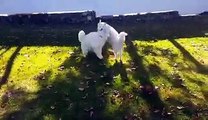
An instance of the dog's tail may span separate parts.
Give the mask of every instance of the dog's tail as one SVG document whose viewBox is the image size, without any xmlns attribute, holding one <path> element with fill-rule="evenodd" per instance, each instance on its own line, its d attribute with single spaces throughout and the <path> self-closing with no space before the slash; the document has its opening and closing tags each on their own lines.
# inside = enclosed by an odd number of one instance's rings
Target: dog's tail
<svg viewBox="0 0 208 120">
<path fill-rule="evenodd" d="M 125 32 L 120 32 L 118 36 L 119 40 L 122 40 L 122 42 L 125 42 L 125 38 L 128 34 Z"/>
<path fill-rule="evenodd" d="M 82 29 L 80 32 L 79 30 L 78 37 L 79 41 L 82 42 L 85 35 L 85 33 Z"/>
</svg>

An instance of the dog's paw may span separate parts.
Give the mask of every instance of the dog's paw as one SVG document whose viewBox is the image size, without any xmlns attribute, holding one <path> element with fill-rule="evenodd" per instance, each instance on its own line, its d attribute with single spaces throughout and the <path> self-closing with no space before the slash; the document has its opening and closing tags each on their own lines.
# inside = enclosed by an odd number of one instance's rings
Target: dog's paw
<svg viewBox="0 0 208 120">
<path fill-rule="evenodd" d="M 103 59 L 103 56 L 98 56 L 99 59 Z"/>
</svg>

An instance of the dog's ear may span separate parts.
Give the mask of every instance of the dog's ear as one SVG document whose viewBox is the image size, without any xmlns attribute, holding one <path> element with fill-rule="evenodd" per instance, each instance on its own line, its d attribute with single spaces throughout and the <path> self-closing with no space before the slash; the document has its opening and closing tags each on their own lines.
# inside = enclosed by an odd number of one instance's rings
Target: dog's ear
<svg viewBox="0 0 208 120">
<path fill-rule="evenodd" d="M 100 18 L 99 23 L 101 23 L 102 22 Z"/>
</svg>

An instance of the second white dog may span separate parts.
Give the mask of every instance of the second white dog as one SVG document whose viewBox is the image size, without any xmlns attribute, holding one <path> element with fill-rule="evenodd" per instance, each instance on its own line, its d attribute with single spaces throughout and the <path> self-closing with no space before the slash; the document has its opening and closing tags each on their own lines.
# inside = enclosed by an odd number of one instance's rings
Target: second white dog
<svg viewBox="0 0 208 120">
<path fill-rule="evenodd" d="M 99 59 L 103 59 L 102 53 L 102 49 L 105 44 L 108 37 L 109 36 L 107 32 L 102 30 L 102 28 L 100 31 L 94 32 L 90 32 L 89 34 L 85 34 L 85 32 L 83 30 L 79 31 L 78 36 L 79 41 L 81 42 L 81 46 L 82 52 L 84 56 L 85 58 L 86 56 L 87 55 L 89 51 L 91 51 L 95 53 Z"/>
<path fill-rule="evenodd" d="M 113 39 L 115 40 L 111 41 L 112 47 L 114 51 L 115 60 L 116 59 L 119 57 L 121 61 L 123 50 L 123 44 L 125 41 L 127 35 L 129 35 L 125 32 L 120 32 L 118 35 L 118 39 Z"/>
<path fill-rule="evenodd" d="M 111 26 L 104 22 L 99 21 L 99 23 L 97 25 L 97 29 L 98 31 L 102 30 L 107 33 L 109 33 L 109 36 L 107 41 L 111 44 L 112 48 L 113 48 L 115 60 L 119 55 L 121 61 L 122 56 L 123 46 L 123 44 L 125 40 L 125 38 L 128 34 L 125 32 L 120 32 L 118 35 L 118 32 Z"/>
</svg>

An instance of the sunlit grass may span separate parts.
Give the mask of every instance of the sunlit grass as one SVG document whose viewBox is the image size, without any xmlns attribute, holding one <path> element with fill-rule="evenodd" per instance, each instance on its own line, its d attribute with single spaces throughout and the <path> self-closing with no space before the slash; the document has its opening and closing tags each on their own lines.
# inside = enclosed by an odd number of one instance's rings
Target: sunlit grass
<svg viewBox="0 0 208 120">
<path fill-rule="evenodd" d="M 20 49 L 11 62 L 11 57 L 18 47 L 14 47 L 0 46 L 0 78 L 5 76 L 6 70 L 10 63 L 11 70 L 7 79 L 6 83 L 1 86 L 0 93 L 1 101 L 0 116 L 5 117 L 11 113 L 17 111 L 22 111 L 23 118 L 32 119 L 30 118 L 55 119 L 63 118 L 82 119 L 91 115 L 89 108 L 93 107 L 94 114 L 99 115 L 107 119 L 121 119 L 125 117 L 134 116 L 138 118 L 148 119 L 151 115 L 151 104 L 143 95 L 141 89 L 145 86 L 142 86 L 140 77 L 138 77 L 138 70 L 143 66 L 134 66 L 135 62 L 128 51 L 128 46 L 125 44 L 122 63 L 115 61 L 112 52 L 108 52 L 108 57 L 104 57 L 104 61 L 95 60 L 95 56 L 88 60 L 82 57 L 79 47 L 74 47 L 46 46 L 42 47 L 36 46 L 25 46 Z M 167 109 L 167 111 L 177 119 L 186 119 L 193 118 L 191 109 L 206 109 L 208 105 L 207 101 L 208 97 L 208 74 L 201 72 L 197 69 L 196 60 L 205 68 L 208 64 L 208 38 L 184 38 L 182 39 L 175 39 L 177 43 L 190 53 L 188 57 L 184 55 L 183 51 L 176 47 L 170 40 L 146 41 L 134 40 L 133 44 L 136 48 L 136 53 L 142 57 L 142 63 L 149 76 L 147 78 L 153 85 L 158 93 L 159 97 Z M 192 56 L 196 61 L 188 59 Z M 179 108 L 182 106 L 186 108 Z"/>
</svg>

